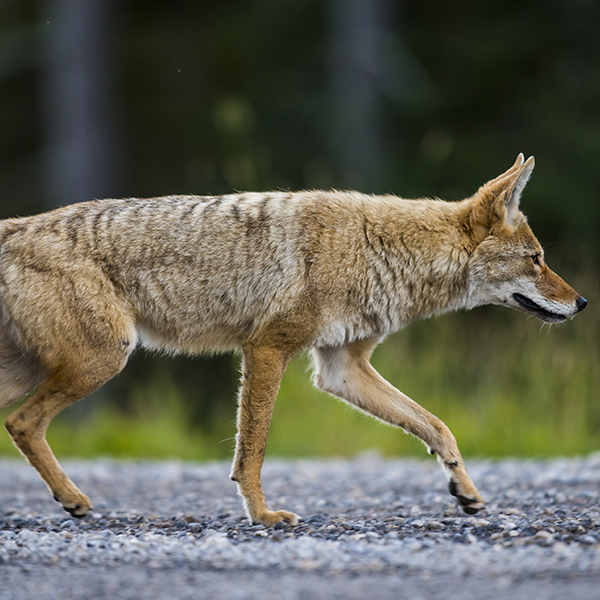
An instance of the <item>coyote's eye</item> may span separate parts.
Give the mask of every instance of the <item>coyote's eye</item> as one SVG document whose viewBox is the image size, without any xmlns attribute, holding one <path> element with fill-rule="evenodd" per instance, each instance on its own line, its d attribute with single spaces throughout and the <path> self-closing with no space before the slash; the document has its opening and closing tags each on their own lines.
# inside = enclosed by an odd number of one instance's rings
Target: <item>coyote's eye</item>
<svg viewBox="0 0 600 600">
<path fill-rule="evenodd" d="M 540 255 L 537 253 L 531 256 L 531 258 L 534 265 L 539 266 L 540 266 Z"/>
</svg>

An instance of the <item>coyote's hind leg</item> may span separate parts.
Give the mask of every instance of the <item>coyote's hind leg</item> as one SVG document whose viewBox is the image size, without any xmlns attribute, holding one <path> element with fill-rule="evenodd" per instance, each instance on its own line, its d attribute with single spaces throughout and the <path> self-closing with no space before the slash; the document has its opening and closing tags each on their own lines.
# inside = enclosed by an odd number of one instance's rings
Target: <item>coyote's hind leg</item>
<svg viewBox="0 0 600 600">
<path fill-rule="evenodd" d="M 379 375 L 369 362 L 372 351 L 378 340 L 363 340 L 343 347 L 318 349 L 314 350 L 315 374 L 315 381 L 318 387 L 343 399 L 364 411 L 390 424 L 397 426 L 414 435 L 424 442 L 432 454 L 436 454 L 448 477 L 450 493 L 456 497 L 465 512 L 472 515 L 485 506 L 484 502 L 468 474 L 454 437 L 446 425 L 440 420 L 395 388 Z"/>
<path fill-rule="evenodd" d="M 121 339 L 106 344 L 100 348 L 74 348 L 69 357 L 65 357 L 60 366 L 47 370 L 50 374 L 41 384 L 34 394 L 6 419 L 5 425 L 14 443 L 48 486 L 55 499 L 61 504 L 66 511 L 77 517 L 83 517 L 91 508 L 91 503 L 87 496 L 80 491 L 64 472 L 53 454 L 45 438 L 46 431 L 52 419 L 65 408 L 90 394 L 119 372 L 124 366 L 134 344 L 126 343 Z"/>
<path fill-rule="evenodd" d="M 45 438 L 46 430 L 52 418 L 69 405 L 80 399 L 79 395 L 71 395 L 61 388 L 54 379 L 47 379 L 32 397 L 6 419 L 5 426 L 16 446 L 35 469 L 48 486 L 55 499 L 60 503 L 66 511 L 77 517 L 83 517 L 92 508 L 89 499 L 70 480 L 60 466 L 53 454 Z"/>
</svg>

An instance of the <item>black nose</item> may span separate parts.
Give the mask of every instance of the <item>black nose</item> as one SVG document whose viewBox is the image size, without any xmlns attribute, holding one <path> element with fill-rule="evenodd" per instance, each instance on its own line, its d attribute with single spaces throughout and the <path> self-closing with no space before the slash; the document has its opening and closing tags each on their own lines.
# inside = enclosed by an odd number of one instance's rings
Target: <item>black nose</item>
<svg viewBox="0 0 600 600">
<path fill-rule="evenodd" d="M 587 305 L 587 301 L 584 297 L 581 296 L 577 299 L 576 303 L 578 310 L 578 311 L 582 311 Z"/>
</svg>

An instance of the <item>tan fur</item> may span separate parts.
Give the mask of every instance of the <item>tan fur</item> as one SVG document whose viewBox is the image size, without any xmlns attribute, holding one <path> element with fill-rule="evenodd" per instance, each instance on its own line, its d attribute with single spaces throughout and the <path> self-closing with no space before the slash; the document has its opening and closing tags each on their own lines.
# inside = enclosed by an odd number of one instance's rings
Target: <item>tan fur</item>
<svg viewBox="0 0 600 600">
<path fill-rule="evenodd" d="M 496 302 L 524 310 L 551 322 L 565 319 L 582 309 L 586 301 L 545 266 L 542 250 L 518 208 L 519 198 L 534 165 L 520 156 L 514 166 L 464 201 L 415 200 L 332 191 L 254 193 L 212 197 L 181 196 L 152 199 L 103 200 L 72 205 L 38 216 L 0 221 L 0 406 L 33 394 L 5 423 L 11 437 L 66 510 L 81 517 L 90 509 L 90 502 L 63 473 L 44 438 L 51 419 L 64 408 L 94 391 L 123 368 L 136 345 L 191 354 L 242 349 L 243 373 L 239 404 L 237 445 L 232 472 L 251 520 L 268 525 L 284 520 L 295 524 L 295 514 L 267 509 L 260 478 L 270 419 L 281 379 L 289 360 L 301 350 L 313 351 L 316 385 L 361 409 L 420 438 L 437 457 L 447 473 L 451 491 L 470 514 L 484 506 L 480 495 L 468 475 L 453 435 L 443 423 L 381 378 L 369 363 L 373 347 L 386 336 L 411 321 L 442 312 Z"/>
</svg>

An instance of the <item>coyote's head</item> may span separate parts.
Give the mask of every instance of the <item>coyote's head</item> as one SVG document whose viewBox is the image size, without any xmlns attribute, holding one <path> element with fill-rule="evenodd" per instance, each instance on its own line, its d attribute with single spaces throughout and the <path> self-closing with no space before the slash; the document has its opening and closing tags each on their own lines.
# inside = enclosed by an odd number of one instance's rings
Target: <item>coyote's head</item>
<svg viewBox="0 0 600 600">
<path fill-rule="evenodd" d="M 545 262 L 543 249 L 519 209 L 519 203 L 522 192 L 534 168 L 534 157 L 526 159 L 520 154 L 512 167 L 503 174 L 483 185 L 469 202 L 472 203 L 467 227 L 471 239 L 475 247 L 469 260 L 469 294 L 473 305 L 492 304 L 505 305 L 533 315 L 547 323 L 557 323 L 575 315 L 587 305 L 587 301 L 550 269 Z"/>
</svg>

